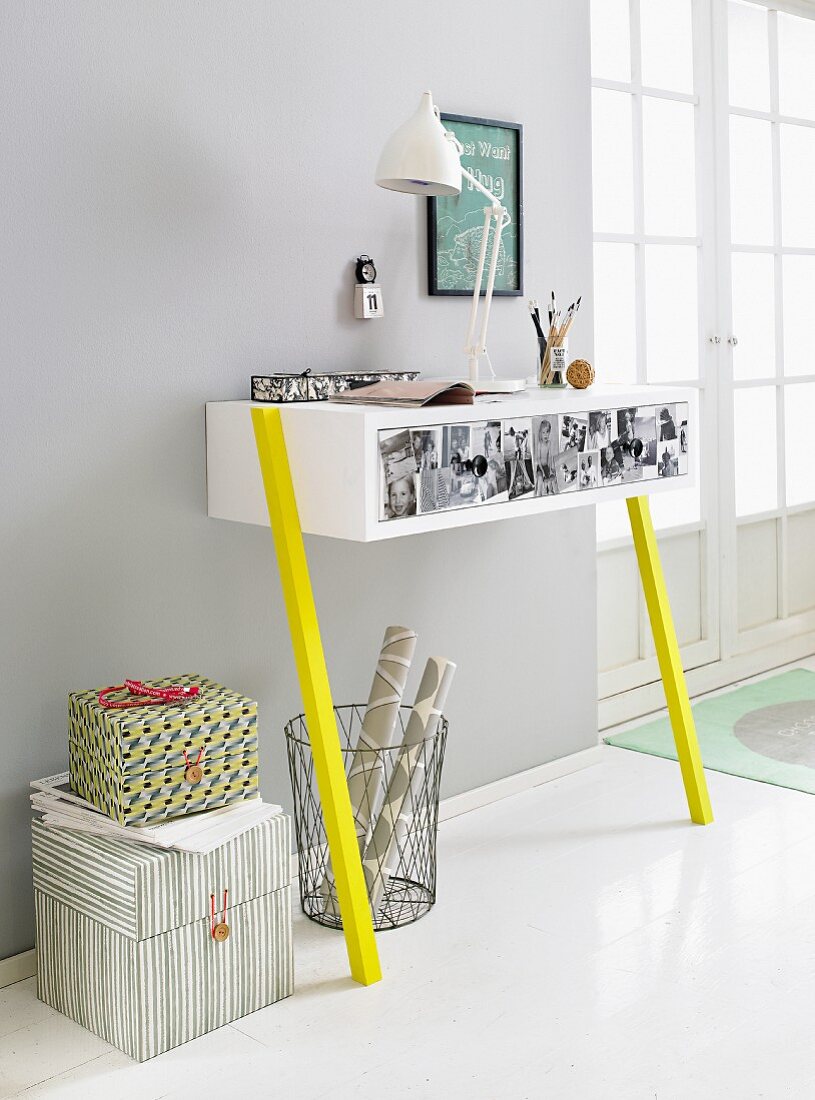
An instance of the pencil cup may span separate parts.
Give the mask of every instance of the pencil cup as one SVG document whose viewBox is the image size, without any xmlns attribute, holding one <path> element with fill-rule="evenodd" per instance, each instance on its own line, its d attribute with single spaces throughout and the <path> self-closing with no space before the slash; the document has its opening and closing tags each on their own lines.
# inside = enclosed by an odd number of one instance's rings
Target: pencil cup
<svg viewBox="0 0 815 1100">
<path fill-rule="evenodd" d="M 566 388 L 565 373 L 567 364 L 568 348 L 568 339 L 564 339 L 558 344 L 549 344 L 540 362 L 539 377 L 539 385 L 543 387 Z"/>
</svg>

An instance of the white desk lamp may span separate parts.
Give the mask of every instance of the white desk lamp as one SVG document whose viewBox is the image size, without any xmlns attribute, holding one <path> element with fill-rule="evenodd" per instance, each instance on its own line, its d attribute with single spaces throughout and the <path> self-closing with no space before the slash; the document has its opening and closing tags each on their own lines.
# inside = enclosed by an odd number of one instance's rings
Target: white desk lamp
<svg viewBox="0 0 815 1100">
<path fill-rule="evenodd" d="M 377 185 L 394 191 L 431 196 L 451 196 L 461 194 L 462 178 L 466 179 L 490 201 L 484 209 L 484 225 L 465 345 L 470 381 L 482 392 L 505 392 L 525 389 L 525 380 L 497 380 L 487 352 L 486 338 L 502 232 L 511 220 L 509 213 L 497 199 L 461 162 L 462 146 L 453 133 L 444 129 L 430 92 L 424 92 L 415 114 L 390 137 L 380 157 L 375 176 Z M 493 247 L 489 266 L 480 331 L 476 342 L 480 293 L 490 232 L 494 222 Z M 479 379 L 479 364 L 483 354 L 492 377 L 488 380 Z"/>
</svg>

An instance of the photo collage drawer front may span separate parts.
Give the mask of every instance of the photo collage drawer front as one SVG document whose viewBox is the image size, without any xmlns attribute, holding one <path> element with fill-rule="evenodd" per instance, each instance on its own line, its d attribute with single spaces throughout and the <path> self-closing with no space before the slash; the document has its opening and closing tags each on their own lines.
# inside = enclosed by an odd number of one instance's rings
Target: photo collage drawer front
<svg viewBox="0 0 815 1100">
<path fill-rule="evenodd" d="M 686 403 L 605 409 L 596 411 L 484 420 L 475 422 L 378 431 L 380 470 L 380 521 L 527 498 L 531 499 L 686 475 L 689 469 L 689 407 Z"/>
<path fill-rule="evenodd" d="M 293 991 L 290 879 L 290 819 L 280 812 L 207 855 L 192 855 L 79 833 L 34 821 L 32 825 L 39 998 L 139 1061 L 145 1060 L 287 996 Z"/>
<path fill-rule="evenodd" d="M 120 824 L 147 824 L 197 811 L 221 807 L 258 796 L 257 703 L 212 681 L 192 675 L 151 682 L 153 687 L 199 685 L 199 693 L 183 702 L 108 710 L 99 701 L 99 689 L 69 694 L 69 771 L 72 790 Z"/>
</svg>

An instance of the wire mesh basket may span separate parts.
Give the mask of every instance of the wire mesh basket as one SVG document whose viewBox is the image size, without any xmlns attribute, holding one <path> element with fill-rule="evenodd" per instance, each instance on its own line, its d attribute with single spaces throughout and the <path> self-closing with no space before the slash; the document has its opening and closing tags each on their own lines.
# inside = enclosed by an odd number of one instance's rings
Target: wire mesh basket
<svg viewBox="0 0 815 1100">
<path fill-rule="evenodd" d="M 346 772 L 364 770 L 367 795 L 364 813 L 355 815 L 358 839 L 362 838 L 366 881 L 372 898 L 373 927 L 378 931 L 410 924 L 426 914 L 436 901 L 436 846 L 440 784 L 448 728 L 445 717 L 440 717 L 435 733 L 409 748 L 409 761 L 401 744 L 411 711 L 409 706 L 399 707 L 396 746 L 387 750 L 358 747 L 360 729 L 365 712 L 365 705 L 347 705 L 334 708 Z M 335 890 L 307 726 L 303 714 L 286 723 L 285 732 L 294 806 L 294 820 L 298 851 L 301 906 L 307 918 L 331 928 L 342 928 Z M 397 808 L 384 797 L 394 775 L 401 754 L 400 768 L 410 765 L 410 781 L 400 805 L 389 844 L 376 851 L 370 837 L 385 805 L 385 826 L 388 830 Z"/>
</svg>

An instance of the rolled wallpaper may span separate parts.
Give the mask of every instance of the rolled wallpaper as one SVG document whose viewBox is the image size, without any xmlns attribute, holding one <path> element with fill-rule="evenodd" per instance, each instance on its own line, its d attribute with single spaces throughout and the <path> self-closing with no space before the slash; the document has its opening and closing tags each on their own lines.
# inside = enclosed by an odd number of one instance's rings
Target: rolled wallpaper
<svg viewBox="0 0 815 1100">
<path fill-rule="evenodd" d="M 393 872 L 393 863 L 412 819 L 413 794 L 419 791 L 424 780 L 424 740 L 434 734 L 444 707 L 456 665 L 443 657 L 430 657 L 427 662 L 381 811 L 376 819 L 371 838 L 364 850 L 362 860 L 372 911 L 376 915 L 382 902 L 389 877 Z"/>
<path fill-rule="evenodd" d="M 386 629 L 357 743 L 348 776 L 348 785 L 360 854 L 365 848 L 371 824 L 376 818 L 384 799 L 388 776 L 384 773 L 390 754 L 374 751 L 392 748 L 397 744 L 400 728 L 397 717 L 417 640 L 415 631 L 399 626 L 390 626 Z M 334 878 L 329 861 L 320 891 L 325 898 L 327 913 L 339 917 Z"/>
</svg>

